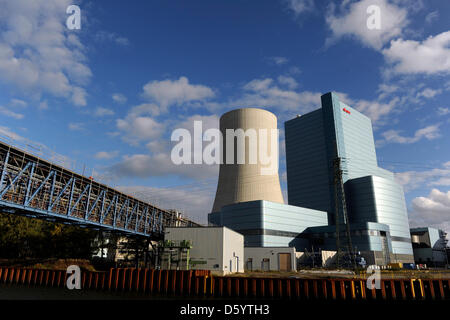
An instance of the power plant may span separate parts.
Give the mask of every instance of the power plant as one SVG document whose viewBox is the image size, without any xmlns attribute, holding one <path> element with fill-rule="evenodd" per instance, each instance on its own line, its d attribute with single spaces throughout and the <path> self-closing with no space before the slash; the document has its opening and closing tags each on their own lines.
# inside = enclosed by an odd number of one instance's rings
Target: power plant
<svg viewBox="0 0 450 320">
<path fill-rule="evenodd" d="M 127 247 L 133 246 L 135 268 L 112 267 L 108 272 L 84 272 L 80 280 L 82 288 L 113 290 L 131 290 L 178 294 L 238 297 L 278 297 L 350 299 L 396 299 L 400 294 L 404 299 L 417 296 L 449 298 L 448 284 L 442 279 L 421 279 L 413 270 L 410 278 L 380 279 L 380 290 L 369 289 L 368 270 L 385 269 L 443 268 L 448 266 L 448 249 L 445 231 L 427 227 L 409 229 L 403 188 L 394 181 L 393 173 L 378 167 L 371 120 L 341 101 L 335 93 L 328 93 L 321 96 L 322 108 L 285 122 L 286 159 L 288 203 L 283 200 L 278 171 L 278 129 L 276 116 L 265 110 L 254 108 L 237 109 L 226 113 L 220 118 L 221 162 L 215 199 L 206 228 L 184 218 L 176 211 L 164 210 L 8 145 L 0 144 L 0 159 L 2 164 L 0 204 L 6 213 L 78 225 L 124 236 Z M 63 271 L 0 266 L 0 282 L 64 287 Z M 143 246 L 144 268 L 140 268 L 138 239 L 147 240 Z M 350 271 L 322 270 L 329 269 L 355 269 Z M 335 279 L 336 273 L 350 275 Z M 277 272 L 261 276 L 259 272 Z M 315 269 L 310 273 L 305 266 Z M 149 261 L 153 269 L 146 268 Z"/>
<path fill-rule="evenodd" d="M 358 253 L 368 264 L 383 265 L 391 263 L 413 263 L 414 259 L 403 189 L 394 181 L 393 173 L 378 167 L 370 119 L 339 100 L 335 93 L 327 93 L 322 96 L 322 108 L 285 122 L 288 204 L 283 204 L 278 175 L 264 176 L 258 170 L 259 164 L 221 164 L 216 197 L 212 211 L 207 217 L 210 225 L 227 227 L 244 235 L 244 247 L 294 247 L 298 252 L 319 251 L 336 251 L 338 259 L 343 253 L 353 257 Z M 277 128 L 275 115 L 265 110 L 250 108 L 230 111 L 220 118 L 220 129 L 225 136 L 226 129 L 272 129 Z"/>
<path fill-rule="evenodd" d="M 322 317 L 389 315 L 372 306 L 400 304 L 403 316 L 413 303 L 437 316 L 436 305 L 442 303 L 448 315 L 450 302 L 450 247 L 447 239 L 450 229 L 450 150 L 446 138 L 450 138 L 450 27 L 450 1 L 401 0 L 149 1 L 107 1 L 33 0 L 0 0 L 0 301 L 6 300 L 13 316 L 35 308 L 15 307 L 10 300 L 94 301 L 96 308 L 73 307 L 85 318 L 110 312 L 117 318 L 119 309 L 134 317 L 141 309 L 144 317 L 175 319 L 275 319 L 312 314 Z M 111 307 L 96 302 L 112 300 Z"/>
</svg>

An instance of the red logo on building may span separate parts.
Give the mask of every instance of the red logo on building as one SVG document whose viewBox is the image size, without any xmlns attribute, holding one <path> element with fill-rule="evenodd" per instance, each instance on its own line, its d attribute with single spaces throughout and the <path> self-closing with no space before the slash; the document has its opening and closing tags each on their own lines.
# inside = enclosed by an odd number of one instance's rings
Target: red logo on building
<svg viewBox="0 0 450 320">
<path fill-rule="evenodd" d="M 349 114 L 351 114 L 351 112 L 345 108 L 343 108 L 343 111 Z"/>
</svg>

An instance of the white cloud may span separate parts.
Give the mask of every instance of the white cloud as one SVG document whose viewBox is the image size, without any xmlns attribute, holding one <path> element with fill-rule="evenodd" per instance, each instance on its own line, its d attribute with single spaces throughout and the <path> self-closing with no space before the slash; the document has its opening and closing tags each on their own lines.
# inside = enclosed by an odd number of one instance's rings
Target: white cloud
<svg viewBox="0 0 450 320">
<path fill-rule="evenodd" d="M 444 177 L 430 183 L 431 186 L 450 186 L 450 177 Z"/>
<path fill-rule="evenodd" d="M 414 200 L 421 200 L 423 201 L 417 201 L 419 202 L 413 201 L 413 205 L 414 204 L 420 205 L 421 208 L 426 207 L 430 209 L 440 209 L 444 210 L 446 208 L 450 208 L 450 192 L 449 190 L 446 194 L 442 192 L 437 189 L 432 189 L 432 190 L 427 198 L 423 197 L 419 197 Z M 425 206 L 423 205 L 426 204 Z M 450 214 L 449 217 L 450 219 Z"/>
<path fill-rule="evenodd" d="M 382 51 L 386 59 L 393 67 L 393 72 L 401 74 L 417 74 L 421 73 L 428 74 L 446 73 L 450 72 L 450 31 L 446 31 L 433 37 L 432 35 L 423 41 L 407 40 L 399 39 L 390 41 L 390 47 Z"/>
<path fill-rule="evenodd" d="M 115 42 L 120 45 L 127 46 L 130 44 L 128 39 L 124 37 L 119 36 L 115 38 Z"/>
<path fill-rule="evenodd" d="M 244 91 L 245 90 L 252 91 L 260 91 L 269 89 L 269 88 L 273 82 L 273 79 L 269 78 L 265 78 L 267 79 L 255 79 L 249 82 L 243 86 Z"/>
<path fill-rule="evenodd" d="M 41 102 L 40 102 L 38 107 L 40 110 L 44 110 L 48 109 L 48 104 L 46 100 Z"/>
<path fill-rule="evenodd" d="M 215 95 L 214 91 L 209 87 L 202 85 L 196 85 L 190 84 L 188 78 L 184 77 L 181 77 L 177 80 L 152 81 L 143 86 L 144 91 L 143 96 L 159 104 L 162 108 L 166 108 L 172 105 L 179 105 L 183 103 L 195 101 L 199 101 L 214 97 Z"/>
<path fill-rule="evenodd" d="M 336 13 L 336 6 L 332 4 L 326 17 L 326 21 L 333 34 L 332 37 L 327 39 L 327 45 L 342 37 L 349 36 L 357 39 L 367 46 L 379 50 L 390 40 L 401 35 L 404 28 L 408 25 L 407 10 L 385 0 L 363 0 L 358 2 L 350 1 L 343 1 L 339 8 L 340 14 Z M 376 5 L 380 8 L 381 24 L 381 29 L 369 29 L 367 26 L 367 20 L 370 15 L 367 12 L 367 8 L 372 5 Z"/>
<path fill-rule="evenodd" d="M 149 142 L 145 145 L 148 150 L 149 150 L 151 154 L 157 154 L 165 152 L 170 152 L 168 151 L 169 149 L 170 142 L 168 139 L 163 141 L 164 140 L 156 140 L 156 139 Z"/>
<path fill-rule="evenodd" d="M 277 79 L 280 84 L 285 85 L 290 89 L 294 89 L 298 87 L 298 83 L 297 82 L 294 78 L 287 76 L 280 75 Z"/>
<path fill-rule="evenodd" d="M 178 124 L 177 123 L 176 128 L 184 128 L 188 130 L 193 134 L 193 131 L 194 121 L 201 121 L 202 123 L 202 127 L 203 131 L 207 129 L 214 128 L 219 128 L 219 116 L 215 115 L 206 116 L 202 115 L 193 115 L 184 120 Z"/>
<path fill-rule="evenodd" d="M 382 83 L 378 85 L 377 93 L 379 93 L 378 99 L 380 100 L 384 99 L 389 96 L 393 96 L 391 95 L 396 92 L 400 89 L 399 86 L 391 84 Z"/>
<path fill-rule="evenodd" d="M 434 168 L 429 170 L 419 171 L 414 170 L 395 173 L 395 177 L 396 181 L 404 187 L 406 192 L 425 186 L 432 186 L 445 185 L 446 180 L 450 179 L 450 162 L 442 164 L 442 168 Z"/>
<path fill-rule="evenodd" d="M 74 105 L 79 106 L 85 106 L 87 105 L 86 98 L 87 93 L 86 93 L 85 89 L 78 87 L 74 87 L 72 91 L 72 101 Z"/>
<path fill-rule="evenodd" d="M 447 108 L 439 107 L 437 111 L 437 113 L 439 116 L 443 116 L 449 114 L 450 114 L 450 108 Z"/>
<path fill-rule="evenodd" d="M 154 116 L 158 116 L 166 111 L 165 109 L 161 109 L 161 107 L 153 103 L 144 103 L 134 107 L 130 110 L 129 115 L 136 116 L 147 115 Z"/>
<path fill-rule="evenodd" d="M 385 117 L 391 113 L 395 108 L 398 104 L 400 100 L 397 96 L 386 103 L 378 101 L 374 101 L 362 100 L 356 101 L 353 103 L 353 107 L 367 116 L 371 118 L 372 122 L 377 122 L 383 117 Z"/>
<path fill-rule="evenodd" d="M 146 144 L 150 154 L 136 154 L 124 156 L 122 161 L 110 167 L 105 170 L 105 176 L 109 179 L 118 179 L 126 177 L 130 177 L 135 178 L 139 177 L 143 178 L 153 176 L 163 176 L 171 174 L 192 179 L 200 179 L 209 178 L 217 176 L 218 165 L 209 165 L 205 164 L 197 165 L 174 165 L 171 159 L 171 148 L 177 142 L 171 142 L 169 138 L 161 139 L 160 136 L 162 126 L 168 128 L 168 123 L 164 124 L 157 124 L 160 126 L 154 135 L 145 135 L 144 131 L 148 133 L 149 131 L 144 128 L 140 131 L 143 131 L 141 135 L 136 132 L 128 133 L 129 142 L 138 142 L 142 140 L 148 141 Z M 193 140 L 193 129 L 194 121 L 201 121 L 203 132 L 210 128 L 219 128 L 219 118 L 215 115 L 208 116 L 198 115 L 193 115 L 177 123 L 173 124 L 173 129 L 180 128 L 187 129 L 190 133 Z M 133 129 L 137 129 L 137 125 L 132 125 Z M 192 158 L 194 155 L 194 150 L 192 150 Z M 209 144 L 204 141 L 204 145 Z M 139 119 L 137 117 L 131 119 Z"/>
<path fill-rule="evenodd" d="M 119 93 L 115 93 L 112 95 L 112 99 L 117 103 L 122 104 L 126 102 L 127 100 L 127 99 L 123 94 Z"/>
<path fill-rule="evenodd" d="M 149 140 L 160 136 L 164 128 L 162 124 L 150 117 L 138 116 L 133 114 L 129 114 L 125 119 L 117 119 L 116 122 L 117 128 L 125 133 L 123 139 L 133 145 L 137 145 L 141 141 Z"/>
<path fill-rule="evenodd" d="M 0 135 L 5 137 L 9 140 L 10 139 L 20 141 L 25 141 L 25 138 L 21 136 L 10 130 L 10 128 L 2 126 L 0 126 Z"/>
<path fill-rule="evenodd" d="M 76 105 L 87 105 L 85 100 L 86 94 L 82 87 L 90 80 L 92 73 L 86 64 L 85 49 L 75 34 L 66 32 L 65 20 L 67 16 L 65 13 L 67 6 L 71 4 L 70 0 L 38 0 L 34 1 L 20 0 L 12 1 L 0 0 L 0 21 L 2 21 L 0 28 L 0 77 L 4 82 L 14 86 L 28 95 L 38 98 L 44 93 L 69 99 Z"/>
<path fill-rule="evenodd" d="M 129 40 L 125 37 L 117 35 L 116 33 L 104 31 L 100 31 L 95 34 L 95 38 L 97 41 L 104 42 L 108 41 L 116 44 L 124 46 L 128 46 L 130 44 Z"/>
<path fill-rule="evenodd" d="M 106 134 L 111 137 L 116 137 L 120 135 L 121 133 L 118 131 L 110 131 L 112 132 L 107 132 Z"/>
<path fill-rule="evenodd" d="M 429 13 L 428 13 L 425 18 L 425 21 L 429 24 L 431 24 L 433 21 L 438 19 L 439 17 L 439 12 L 437 11 L 433 11 Z"/>
<path fill-rule="evenodd" d="M 115 114 L 113 110 L 107 108 L 99 107 L 97 108 L 96 109 L 94 115 L 98 117 L 108 116 L 113 115 Z"/>
<path fill-rule="evenodd" d="M 266 107 L 279 109 L 281 111 L 291 111 L 297 114 L 302 114 L 320 108 L 321 104 L 321 97 L 323 93 L 308 91 L 296 91 L 295 88 L 299 86 L 294 78 L 286 76 L 279 76 L 276 82 L 273 78 L 255 79 L 243 85 L 244 94 L 237 98 L 226 103 L 226 108 L 235 107 Z M 371 118 L 372 122 L 379 122 L 393 112 L 400 102 L 400 98 L 396 97 L 387 102 L 381 102 L 381 97 L 373 101 L 351 99 L 346 93 L 336 92 L 341 100 Z M 281 113 L 279 118 L 283 121 L 283 117 L 293 116 L 286 113 Z M 393 93 L 395 89 L 382 88 L 382 90 L 391 90 Z"/>
<path fill-rule="evenodd" d="M 450 227 L 450 191 L 446 192 L 442 192 L 437 189 L 432 189 L 427 197 L 417 197 L 412 200 L 412 207 L 413 211 L 410 215 L 411 224 L 419 226 L 432 226 L 449 231 Z"/>
<path fill-rule="evenodd" d="M 116 128 L 125 133 L 123 140 L 133 145 L 137 145 L 140 141 L 147 141 L 158 137 L 163 133 L 164 125 L 154 118 L 161 114 L 161 109 L 158 105 L 151 103 L 144 103 L 134 107 L 130 110 L 125 118 L 116 120 Z"/>
<path fill-rule="evenodd" d="M 289 73 L 292 75 L 297 75 L 301 73 L 301 69 L 295 66 L 293 66 L 289 68 Z"/>
<path fill-rule="evenodd" d="M 269 78 L 265 78 L 267 79 L 255 79 L 249 82 L 243 86 L 244 91 L 245 90 L 252 91 L 260 91 L 269 89 L 269 88 L 273 82 L 273 79 Z"/>
<path fill-rule="evenodd" d="M 431 125 L 423 128 L 416 131 L 413 137 L 405 137 L 400 135 L 400 131 L 396 130 L 389 130 L 382 133 L 386 143 L 392 143 L 409 144 L 417 142 L 422 139 L 432 140 L 440 137 L 439 128 L 439 124 L 434 124 L 436 125 Z"/>
<path fill-rule="evenodd" d="M 421 97 L 428 98 L 432 98 L 437 95 L 443 92 L 441 91 L 443 90 L 439 89 L 435 90 L 430 88 L 427 88 L 421 91 L 422 92 L 417 93 L 417 97 L 419 98 Z"/>
<path fill-rule="evenodd" d="M 155 155 L 143 154 L 137 154 L 125 156 L 122 161 L 110 167 L 105 170 L 105 176 L 109 179 L 134 178 L 148 178 L 153 176 L 158 177 L 170 175 L 175 175 L 181 177 L 199 180 L 209 178 L 217 177 L 218 173 L 218 165 L 212 165 L 200 164 L 196 165 L 192 164 L 180 165 L 174 165 L 170 157 L 170 151 L 154 154 Z"/>
<path fill-rule="evenodd" d="M 332 36 L 326 40 L 326 46 L 345 36 L 356 38 L 366 46 L 381 51 L 388 65 L 385 71 L 385 77 L 394 74 L 437 74 L 450 72 L 450 31 L 446 31 L 434 36 L 430 36 L 422 41 L 403 39 L 406 28 L 410 22 L 407 15 L 408 11 L 415 12 L 423 9 L 422 1 L 412 1 L 366 0 L 358 1 L 344 0 L 339 7 L 332 3 L 329 7 L 329 11 L 326 21 L 332 32 Z M 371 4 L 380 7 L 381 29 L 371 29 L 367 28 L 367 19 L 369 15 L 366 11 Z M 434 11 L 427 15 L 426 20 L 429 24 L 438 17 L 438 12 Z"/>
<path fill-rule="evenodd" d="M 69 123 L 68 126 L 69 130 L 74 131 L 84 131 L 85 129 L 84 123 Z"/>
<path fill-rule="evenodd" d="M 134 196 L 142 200 L 156 205 L 166 209 L 175 209 L 182 212 L 183 216 L 193 221 L 204 224 L 207 224 L 207 214 L 211 211 L 216 187 L 216 179 L 203 181 L 191 184 L 166 188 L 162 188 L 139 186 L 127 186 L 117 187 L 121 191 Z"/>
<path fill-rule="evenodd" d="M 289 60 L 285 57 L 277 56 L 273 57 L 270 57 L 266 59 L 272 64 L 279 65 L 277 66 L 286 64 Z"/>
<path fill-rule="evenodd" d="M 313 11 L 315 6 L 314 4 L 314 0 L 286 0 L 289 9 L 293 11 L 295 14 L 297 16 L 301 14 L 309 11 Z"/>
<path fill-rule="evenodd" d="M 21 119 L 24 118 L 24 115 L 16 112 L 14 112 L 5 107 L 1 106 L 0 107 L 0 114 L 5 115 L 5 116 L 17 119 Z"/>
<path fill-rule="evenodd" d="M 235 100 L 228 103 L 228 106 L 247 107 L 266 107 L 277 108 L 284 111 L 289 110 L 301 113 L 311 111 L 320 107 L 320 99 L 321 93 L 307 91 L 299 92 L 289 89 L 284 89 L 275 84 L 274 80 L 270 78 L 264 79 L 254 79 L 243 86 L 244 92 L 243 96 Z"/>
<path fill-rule="evenodd" d="M 118 156 L 119 154 L 119 152 L 117 151 L 109 151 L 111 152 L 105 151 L 99 151 L 101 152 L 97 152 L 94 157 L 96 159 L 103 160 L 107 160 L 112 159 Z"/>
<path fill-rule="evenodd" d="M 13 107 L 18 107 L 23 108 L 27 106 L 28 105 L 27 102 L 26 102 L 22 100 L 13 98 L 12 100 L 11 98 L 10 105 Z"/>
</svg>

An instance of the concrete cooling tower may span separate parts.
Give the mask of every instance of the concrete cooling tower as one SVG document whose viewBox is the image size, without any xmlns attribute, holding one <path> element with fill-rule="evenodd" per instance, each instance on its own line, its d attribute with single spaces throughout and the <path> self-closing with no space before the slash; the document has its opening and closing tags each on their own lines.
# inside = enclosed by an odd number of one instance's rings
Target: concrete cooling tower
<svg viewBox="0 0 450 320">
<path fill-rule="evenodd" d="M 260 153 L 259 137 L 258 135 L 257 152 L 258 156 L 255 164 L 249 164 L 249 138 L 245 138 L 245 164 L 238 164 L 236 157 L 237 140 L 234 141 L 234 154 L 235 160 L 233 164 L 226 163 L 226 145 L 227 141 L 226 129 L 243 129 L 244 132 L 249 129 L 254 129 L 257 133 L 261 129 L 267 129 L 267 142 L 266 152 L 270 155 L 272 143 L 271 138 L 271 129 L 277 129 L 277 119 L 275 115 L 263 109 L 251 108 L 244 108 L 230 111 L 222 115 L 220 119 L 220 128 L 223 138 L 223 162 L 220 166 L 219 176 L 217 190 L 212 212 L 218 212 L 224 205 L 257 200 L 264 200 L 281 203 L 284 203 L 279 181 L 278 168 L 274 172 L 262 174 L 261 168 L 268 167 L 261 162 Z M 278 136 L 276 142 L 276 161 L 278 161 Z"/>
</svg>

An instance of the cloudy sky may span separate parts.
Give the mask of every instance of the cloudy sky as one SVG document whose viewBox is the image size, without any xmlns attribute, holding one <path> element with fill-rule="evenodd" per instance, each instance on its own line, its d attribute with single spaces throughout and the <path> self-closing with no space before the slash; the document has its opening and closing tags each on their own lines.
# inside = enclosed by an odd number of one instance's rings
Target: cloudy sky
<svg viewBox="0 0 450 320">
<path fill-rule="evenodd" d="M 343 101 L 372 118 L 380 166 L 396 172 L 398 181 L 404 186 L 411 226 L 433 225 L 450 231 L 450 27 L 450 2 L 438 0 L 401 0 L 323 1 L 301 0 L 215 1 L 138 1 L 0 0 L 0 138 L 26 147 L 78 171 L 168 208 L 178 208 L 197 221 L 205 222 L 207 212 L 211 209 L 217 181 L 218 167 L 202 165 L 176 166 L 170 162 L 170 135 L 175 128 L 191 128 L 194 120 L 202 120 L 204 128 L 217 126 L 218 118 L 223 112 L 239 107 L 263 107 L 277 114 L 281 129 L 285 120 L 320 107 L 320 94 L 335 90 Z M 81 10 L 81 30 L 71 30 L 66 26 L 67 6 L 77 4 Z M 369 5 L 380 7 L 381 29 L 371 29 L 367 27 Z M 283 131 L 281 134 L 280 172 L 282 187 L 286 190 Z"/>
</svg>

